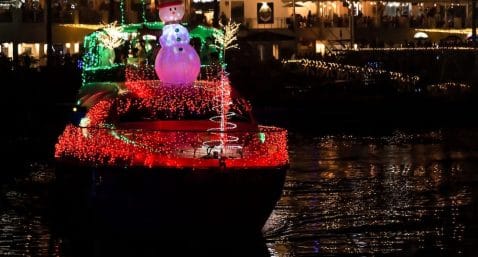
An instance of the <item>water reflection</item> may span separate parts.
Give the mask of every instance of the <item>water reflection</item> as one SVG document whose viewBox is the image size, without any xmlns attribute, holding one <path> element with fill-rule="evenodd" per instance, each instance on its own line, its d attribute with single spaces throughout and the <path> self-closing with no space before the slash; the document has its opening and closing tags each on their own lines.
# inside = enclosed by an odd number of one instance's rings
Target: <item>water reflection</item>
<svg viewBox="0 0 478 257">
<path fill-rule="evenodd" d="M 205 231 L 193 236 L 185 234 L 179 245 L 154 237 L 115 237 L 99 238 L 94 231 L 76 238 L 62 235 L 57 228 L 61 226 L 57 221 L 48 219 L 49 186 L 54 179 L 54 169 L 46 163 L 32 163 L 24 174 L 16 176 L 9 182 L 0 183 L 0 256 L 162 256 L 171 251 L 177 253 L 169 256 L 266 256 L 282 257 L 305 256 L 475 256 L 477 232 L 473 220 L 476 216 L 475 204 L 477 176 L 473 174 L 478 168 L 478 152 L 455 142 L 443 130 L 423 133 L 410 133 L 396 132 L 387 136 L 323 136 L 295 133 L 290 134 L 291 169 L 288 175 L 283 195 L 264 229 L 264 237 L 257 235 L 238 235 L 226 238 L 219 236 L 210 239 Z"/>
<path fill-rule="evenodd" d="M 465 254 L 464 244 L 466 223 L 470 224 L 471 220 L 468 215 L 472 201 L 472 193 L 470 179 L 476 165 L 476 160 L 462 157 L 472 155 L 472 152 L 448 147 L 441 131 L 422 134 L 407 134 L 399 132 L 387 137 L 374 137 L 330 136 L 307 138 L 302 135 L 291 135 L 292 167 L 287 179 L 283 196 L 265 228 L 265 233 L 272 256 L 337 255 L 380 255 L 395 254 L 403 256 L 428 256 L 436 254 L 447 256 L 461 256 Z"/>
<path fill-rule="evenodd" d="M 89 256 L 133 256 L 137 257 L 144 256 L 246 256 L 269 257 L 270 255 L 264 239 L 260 233 L 244 235 L 228 234 L 211 234 L 206 231 L 190 231 L 173 235 L 157 231 L 153 234 L 130 234 L 117 230 L 113 233 L 100 228 L 92 227 L 83 220 L 76 220 L 72 223 L 78 223 L 80 227 L 88 227 L 84 230 L 70 230 L 65 228 L 69 220 L 50 219 L 58 216 L 53 214 L 56 210 L 50 202 L 55 197 L 49 194 L 53 192 L 52 187 L 55 177 L 55 172 L 51 165 L 44 163 L 31 163 L 21 174 L 13 178 L 10 183 L 0 184 L 0 256 L 54 256 L 58 257 Z"/>
</svg>

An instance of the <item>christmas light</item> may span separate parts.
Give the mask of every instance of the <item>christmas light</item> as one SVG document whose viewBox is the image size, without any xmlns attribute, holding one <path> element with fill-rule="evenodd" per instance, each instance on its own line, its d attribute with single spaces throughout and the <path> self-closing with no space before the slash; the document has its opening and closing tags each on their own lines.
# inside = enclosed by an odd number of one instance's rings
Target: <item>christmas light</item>
<svg viewBox="0 0 478 257">
<path fill-rule="evenodd" d="M 415 29 L 415 31 L 429 32 L 434 33 L 438 33 L 455 34 L 459 34 L 466 35 L 471 32 L 471 28 L 459 29 L 454 29 L 450 28 L 448 29 Z"/>
<path fill-rule="evenodd" d="M 217 86 L 211 89 L 215 92 L 214 101 L 216 102 L 215 109 L 219 114 L 209 119 L 214 122 L 219 123 L 219 127 L 211 128 L 207 131 L 214 131 L 219 132 L 219 140 L 211 140 L 203 143 L 206 145 L 217 147 L 221 158 L 223 155 L 227 155 L 226 150 L 231 148 L 238 149 L 242 148 L 242 146 L 236 144 L 239 140 L 239 138 L 225 134 L 226 131 L 235 129 L 238 126 L 228 120 L 236 114 L 233 112 L 229 112 L 230 108 L 231 100 L 230 94 L 231 90 L 227 73 L 225 71 L 225 62 L 224 62 L 226 50 L 235 48 L 239 48 L 236 42 L 236 34 L 240 25 L 230 22 L 224 26 L 224 32 L 220 31 L 214 31 L 213 35 L 215 40 L 215 46 L 219 49 L 221 54 L 220 57 L 220 72 L 219 76 L 220 80 Z"/>
<path fill-rule="evenodd" d="M 126 16 L 125 9 L 125 5 L 124 1 L 126 0 L 120 0 L 120 7 L 121 23 L 122 25 L 126 23 L 126 19 L 125 14 Z"/>
<path fill-rule="evenodd" d="M 199 81 L 192 87 L 177 87 L 154 80 L 126 82 L 126 86 L 130 92 L 113 98 L 102 100 L 91 107 L 78 128 L 70 124 L 60 137 L 56 147 L 55 155 L 59 158 L 71 158 L 98 165 L 127 165 L 153 167 L 211 167 L 218 166 L 218 160 L 211 156 L 215 146 L 205 143 L 222 139 L 216 131 L 210 131 L 211 122 L 206 117 L 215 112 L 214 102 L 210 100 L 215 93 L 206 88 L 205 84 L 221 85 L 220 81 Z M 288 136 L 285 130 L 273 127 L 253 126 L 249 123 L 237 122 L 236 129 L 222 132 L 222 138 L 236 138 L 235 143 L 225 147 L 223 151 L 227 167 L 268 167 L 285 165 L 288 160 L 286 141 Z M 231 96 L 230 109 L 244 117 L 250 109 L 249 104 L 241 98 Z M 155 93 L 151 96 L 138 96 L 134 88 L 149 88 Z M 133 117 L 139 113 L 142 115 L 138 121 L 120 122 L 125 117 Z M 190 120 L 186 117 L 195 117 L 200 119 Z"/>
<path fill-rule="evenodd" d="M 206 168 L 219 167 L 220 163 L 201 142 L 215 136 L 209 132 L 188 130 L 184 131 L 153 130 L 148 128 L 115 129 L 101 128 L 85 128 L 68 125 L 56 144 L 55 157 L 60 158 L 80 161 L 84 164 L 89 164 L 97 166 L 115 166 L 119 167 L 130 166 L 184 168 Z M 273 127 L 259 126 L 256 131 L 227 132 L 232 136 L 238 137 L 242 148 L 229 151 L 227 157 L 224 161 L 227 168 L 253 168 L 276 167 L 285 166 L 288 162 L 288 158 L 286 141 L 287 135 L 286 130 Z M 180 128 L 184 126 L 181 121 L 177 122 L 170 127 Z M 262 143 L 260 138 L 265 136 L 266 140 Z"/>
<path fill-rule="evenodd" d="M 141 8 L 142 12 L 141 15 L 142 21 L 143 23 L 147 22 L 146 13 L 146 5 L 145 0 L 141 0 Z"/>
<path fill-rule="evenodd" d="M 225 27 L 225 32 L 200 26 L 193 31 L 192 36 L 201 39 L 201 50 L 207 49 L 209 39 L 216 40 L 216 48 L 220 50 L 221 67 L 207 66 L 207 80 L 196 80 L 200 67 L 198 55 L 189 43 L 190 36 L 186 28 L 178 23 L 184 13 L 183 6 L 174 1 L 167 4 L 169 8 L 160 8 L 161 17 L 166 24 L 159 22 L 146 22 L 144 8 L 142 24 L 125 24 L 124 0 L 120 0 L 122 26 L 111 25 L 88 35 L 84 41 L 85 54 L 83 58 L 83 83 L 79 93 L 78 106 L 87 108 L 87 112 L 80 120 L 78 125 L 68 125 L 55 146 L 55 157 L 59 159 L 70 160 L 86 165 L 123 167 L 127 166 L 185 168 L 217 168 L 221 167 L 236 168 L 280 167 L 288 164 L 287 131 L 276 127 L 259 126 L 249 120 L 251 111 L 250 103 L 237 95 L 232 89 L 225 69 L 224 58 L 226 50 L 238 47 L 234 42 L 238 27 Z M 156 59 L 156 67 L 145 64 L 127 64 L 111 62 L 111 50 L 124 44 L 127 38 L 136 38 L 142 28 L 156 30 L 163 29 L 160 41 L 162 47 Z"/>
<path fill-rule="evenodd" d="M 471 90 L 471 86 L 467 84 L 455 82 L 444 82 L 446 83 L 433 84 L 428 86 L 427 89 L 429 92 L 436 93 L 442 93 L 444 94 L 453 92 L 457 93 L 461 93 L 470 91 Z"/>
<path fill-rule="evenodd" d="M 403 83 L 408 83 L 414 85 L 420 80 L 419 76 L 414 75 L 410 75 L 398 72 L 387 71 L 382 69 L 378 69 L 371 67 L 363 67 L 323 61 L 317 60 L 302 59 L 298 60 L 283 60 L 282 63 L 286 65 L 289 64 L 297 64 L 301 66 L 306 72 L 309 70 L 320 70 L 340 72 L 346 74 L 353 74 L 358 76 L 371 75 L 386 75 L 389 79 Z"/>
<path fill-rule="evenodd" d="M 103 24 L 68 24 L 58 23 L 54 25 L 57 26 L 69 28 L 82 29 L 88 29 L 93 31 L 98 30 L 106 26 Z"/>
<path fill-rule="evenodd" d="M 219 58 L 222 65 L 226 64 L 225 63 L 225 54 L 226 50 L 231 49 L 238 49 L 238 44 L 236 43 L 237 37 L 237 33 L 239 29 L 240 24 L 235 23 L 230 21 L 225 25 L 221 23 L 219 24 L 223 27 L 224 31 L 217 30 L 213 32 L 213 34 L 215 42 L 215 47 L 219 49 L 220 51 L 220 58 Z"/>
<path fill-rule="evenodd" d="M 118 27 L 116 22 L 112 22 L 114 23 L 109 24 L 105 27 L 103 29 L 99 34 L 98 32 L 98 40 L 99 38 L 101 44 L 110 49 L 113 49 L 119 46 L 124 43 L 124 38 L 127 38 L 127 35 L 123 32 L 123 28 L 119 26 Z"/>
</svg>

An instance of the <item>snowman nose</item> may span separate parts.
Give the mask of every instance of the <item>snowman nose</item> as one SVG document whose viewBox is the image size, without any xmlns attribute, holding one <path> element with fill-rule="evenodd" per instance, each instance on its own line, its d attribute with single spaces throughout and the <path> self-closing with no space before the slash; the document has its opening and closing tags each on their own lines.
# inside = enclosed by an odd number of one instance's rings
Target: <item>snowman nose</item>
<svg viewBox="0 0 478 257">
<path fill-rule="evenodd" d="M 176 12 L 174 11 L 172 13 L 174 16 Z"/>
</svg>

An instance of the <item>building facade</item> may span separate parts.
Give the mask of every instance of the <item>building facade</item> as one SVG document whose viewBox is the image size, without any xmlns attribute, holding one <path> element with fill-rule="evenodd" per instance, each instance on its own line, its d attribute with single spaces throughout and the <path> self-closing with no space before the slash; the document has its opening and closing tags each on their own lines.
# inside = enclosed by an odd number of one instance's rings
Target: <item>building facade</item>
<svg viewBox="0 0 478 257">
<path fill-rule="evenodd" d="M 259 36 L 254 37 L 259 51 L 273 51 L 272 56 L 280 58 L 282 45 L 294 45 L 295 50 L 301 53 L 316 52 L 352 47 L 356 44 L 360 47 L 387 46 L 402 46 L 412 39 L 416 32 L 421 30 L 429 34 L 429 40 L 437 42 L 448 34 L 455 34 L 465 39 L 470 30 L 472 18 L 471 0 L 419 1 L 358 1 L 352 2 L 348 0 L 335 1 L 247 0 L 184 0 L 188 14 L 184 17 L 190 21 L 212 25 L 215 10 L 219 19 L 225 22 L 230 19 L 243 25 L 246 31 L 246 36 L 268 31 L 277 34 L 268 40 L 258 40 Z M 115 21 L 122 23 L 136 23 L 146 21 L 158 21 L 157 0 L 52 0 L 53 41 L 55 51 L 73 53 L 77 52 L 85 35 L 99 28 L 103 24 Z M 42 58 L 46 51 L 46 22 L 45 0 L 0 0 L 0 41 L 2 53 L 11 58 L 17 55 L 29 54 L 36 58 Z"/>
</svg>

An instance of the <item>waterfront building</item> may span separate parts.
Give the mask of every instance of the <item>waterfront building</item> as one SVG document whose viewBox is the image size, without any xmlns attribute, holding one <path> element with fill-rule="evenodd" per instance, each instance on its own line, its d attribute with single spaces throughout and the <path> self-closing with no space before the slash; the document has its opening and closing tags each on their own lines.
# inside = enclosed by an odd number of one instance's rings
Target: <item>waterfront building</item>
<svg viewBox="0 0 478 257">
<path fill-rule="evenodd" d="M 389 1 L 343 1 L 239 0 L 185 0 L 188 14 L 184 17 L 191 23 L 213 24 L 215 10 L 218 20 L 225 21 L 229 19 L 242 24 L 243 31 L 239 36 L 246 40 L 250 40 L 261 58 L 281 58 L 292 54 L 323 53 L 352 47 L 405 47 L 411 45 L 430 46 L 444 40 L 452 39 L 465 42 L 471 31 L 472 11 L 471 0 L 443 1 L 424 1 L 400 0 L 395 2 Z M 145 21 L 158 21 L 157 4 L 155 0 L 52 0 L 52 22 L 53 48 L 56 53 L 77 53 L 85 36 L 104 24 L 116 21 L 120 23 L 135 23 Z M 25 54 L 41 60 L 46 55 L 46 0 L 0 0 L 0 36 L 1 52 L 10 58 Z M 426 37 L 419 40 L 414 35 L 418 32 L 426 33 Z"/>
</svg>

